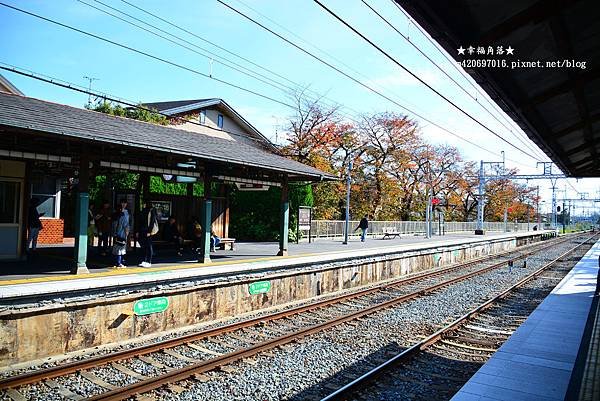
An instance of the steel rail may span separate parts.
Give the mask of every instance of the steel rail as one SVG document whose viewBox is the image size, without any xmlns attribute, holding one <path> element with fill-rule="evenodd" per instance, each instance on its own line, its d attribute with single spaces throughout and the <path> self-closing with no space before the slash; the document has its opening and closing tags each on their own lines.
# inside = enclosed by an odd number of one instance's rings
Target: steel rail
<svg viewBox="0 0 600 401">
<path fill-rule="evenodd" d="M 313 310 L 351 299 L 380 292 L 388 289 L 416 282 L 424 279 L 431 278 L 462 269 L 500 257 L 524 250 L 528 251 L 517 256 L 511 260 L 518 260 L 545 249 L 567 241 L 571 237 L 539 247 L 540 243 L 526 245 L 527 249 L 513 249 L 493 255 L 489 255 L 466 262 L 453 265 L 436 271 L 419 273 L 413 276 L 399 279 L 388 282 L 369 288 L 341 295 L 291 309 L 259 317 L 248 319 L 225 326 L 215 328 L 125 350 L 115 352 L 40 370 L 30 372 L 0 380 L 0 390 L 17 387 L 45 380 L 54 378 L 138 356 L 141 356 L 171 348 L 191 342 L 249 327 Z"/>
<path fill-rule="evenodd" d="M 255 355 L 298 340 L 302 338 L 360 318 L 390 307 L 430 293 L 447 286 L 477 276 L 506 265 L 508 261 L 502 261 L 489 266 L 431 286 L 423 289 L 418 290 L 372 306 L 287 334 L 238 350 L 204 361 L 193 363 L 185 367 L 173 370 L 161 375 L 153 377 L 91 397 L 90 400 L 116 401 L 125 399 L 157 389 L 165 385 L 188 379 L 217 368 Z M 511 260 L 522 259 L 523 255 Z M 538 252 L 547 247 L 533 251 Z M 547 246 L 555 246 L 555 242 Z"/>
<path fill-rule="evenodd" d="M 600 234 L 594 234 L 585 241 L 562 254 L 519 281 L 512 286 L 478 306 L 439 330 L 374 368 L 347 384 L 320 400 L 327 401 L 342 400 L 354 391 L 367 386 L 370 382 L 393 366 L 404 363 L 415 356 L 428 347 L 444 338 L 445 334 L 466 322 L 483 311 L 487 309 L 500 300 L 504 298 L 513 291 L 542 273 L 564 257 L 567 256 Z"/>
</svg>

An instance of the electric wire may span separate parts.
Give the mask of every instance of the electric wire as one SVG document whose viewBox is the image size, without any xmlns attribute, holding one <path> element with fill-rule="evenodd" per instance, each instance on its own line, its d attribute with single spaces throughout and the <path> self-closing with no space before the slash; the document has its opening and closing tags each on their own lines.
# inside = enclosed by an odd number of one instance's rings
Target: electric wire
<svg viewBox="0 0 600 401">
<path fill-rule="evenodd" d="M 449 79 L 468 96 L 472 99 L 500 124 L 512 134 L 516 140 L 518 140 L 521 144 L 525 146 L 535 154 L 536 150 L 519 136 L 513 132 L 513 130 L 502 121 L 491 111 L 481 103 L 466 89 L 458 82 L 444 69 L 422 50 L 411 41 L 388 20 L 365 0 L 360 1 L 375 14 L 407 42 L 424 57 L 430 62 L 443 74 Z"/>
<path fill-rule="evenodd" d="M 486 130 L 510 146 L 522 153 L 536 160 L 539 160 L 539 158 L 530 154 L 504 138 L 493 130 L 488 127 L 459 106 L 454 102 L 434 88 L 413 72 L 368 38 L 322 3 L 318 0 L 312 0 L 332 16 L 353 32 L 364 40 L 395 64 L 420 82 L 463 114 Z M 220 2 L 222 0 L 216 0 Z"/>
<path fill-rule="evenodd" d="M 97 99 L 102 99 L 127 106 L 132 108 L 157 114 L 170 119 L 178 119 L 178 118 L 160 111 L 146 107 L 142 104 L 136 102 L 132 100 L 101 91 L 92 91 L 85 87 L 62 79 L 35 72 L 24 68 L 19 67 L 0 61 L 0 69 L 33 79 L 91 96 L 93 96 Z M 215 131 L 224 132 L 230 135 L 241 137 L 261 143 L 265 143 L 259 139 L 220 128 L 216 128 L 191 120 L 185 119 L 185 123 L 203 127 Z"/>
<path fill-rule="evenodd" d="M 287 88 L 292 92 L 298 89 L 305 90 L 304 86 L 280 74 L 273 70 L 254 62 L 249 59 L 213 42 L 206 39 L 189 30 L 182 27 L 164 18 L 130 2 L 125 0 L 120 0 L 124 3 L 168 25 L 194 37 L 219 49 L 244 61 L 258 68 L 282 79 L 294 86 L 293 88 L 274 80 Z M 330 107 L 342 107 L 355 114 L 359 114 L 358 111 L 348 106 L 343 106 L 334 100 L 315 91 L 308 88 L 308 91 L 319 97 L 323 97 L 331 102 Z M 130 17 L 156 29 L 160 30 L 172 36 L 184 41 L 186 40 L 160 29 L 154 25 L 139 19 L 113 7 L 107 5 L 97 0 L 93 0 Z M 344 113 L 345 116 L 356 123 L 358 121 L 349 113 Z M 268 79 L 264 74 L 261 74 L 246 67 L 242 67 Z M 211 54 L 216 54 L 205 49 L 203 49 Z"/>
<path fill-rule="evenodd" d="M 205 54 L 204 54 L 163 36 L 122 18 L 107 11 L 88 3 L 83 0 L 76 0 L 79 2 L 90 7 L 144 31 L 168 41 L 169 42 L 207 58 L 213 59 Z M 193 46 L 201 49 L 217 57 L 221 57 L 218 55 L 200 47 L 191 42 L 165 31 L 155 26 L 110 6 L 98 0 L 93 0 L 96 2 L 108 8 L 121 13 L 135 20 L 145 24 L 166 34 L 188 43 Z M 219 62 L 225 66 L 257 80 L 277 89 L 282 91 L 283 93 L 288 94 L 297 89 L 273 80 L 274 84 L 271 83 L 240 70 L 225 63 Z M 357 124 L 359 122 L 352 115 L 340 112 L 343 116 Z M 250 71 L 266 79 L 271 80 L 268 76 L 246 69 Z M 225 60 L 245 69 L 245 67 L 226 59 Z M 333 105 L 329 105 L 329 107 L 334 107 Z"/>
<path fill-rule="evenodd" d="M 305 44 L 316 50 L 323 55 L 345 67 L 350 71 L 359 76 L 367 80 L 372 79 L 367 76 L 325 50 L 305 39 L 291 30 L 251 6 L 242 0 L 233 0 L 236 2 L 241 4 L 259 16 L 273 24 Z M 398 99 L 414 108 L 416 110 L 423 111 L 417 106 L 408 100 L 395 95 L 395 98 Z M 378 88 L 382 92 L 386 93 L 386 88 L 374 82 L 370 82 L 371 85 Z"/>
<path fill-rule="evenodd" d="M 425 39 L 434 47 L 465 80 L 475 91 L 479 93 L 485 102 L 493 108 L 499 110 L 501 116 L 508 124 L 513 126 L 517 135 L 522 135 L 520 136 L 526 140 L 530 140 L 518 125 L 515 121 L 508 117 L 500 107 L 494 102 L 489 99 L 487 94 L 482 90 L 480 86 L 473 82 L 471 77 L 461 68 L 459 68 L 455 60 L 451 58 L 443 48 L 416 22 L 412 16 L 405 11 L 395 0 L 390 0 L 395 7 L 405 16 L 409 23 L 412 22 Z M 540 150 L 536 148 L 538 155 L 541 155 L 542 159 L 548 159 L 548 157 Z M 475 97 L 475 101 L 479 102 L 479 98 Z M 410 42 L 410 38 L 408 37 L 405 39 Z"/>
<path fill-rule="evenodd" d="M 217 2 L 270 33 L 292 46 L 311 57 L 332 69 L 361 86 L 385 99 L 403 109 L 423 120 L 457 138 L 479 149 L 495 155 L 499 156 L 499 153 L 493 151 L 485 148 L 453 132 L 405 106 L 386 95 L 345 72 L 327 61 L 300 46 L 249 16 L 221 0 L 216 0 Z M 519 161 L 510 160 L 516 163 L 521 164 Z"/>
<path fill-rule="evenodd" d="M 50 23 L 96 39 L 147 57 L 192 73 L 215 81 L 242 91 L 290 108 L 296 107 L 285 102 L 272 97 L 227 81 L 202 72 L 193 68 L 189 67 L 132 47 L 112 40 L 60 22 L 20 8 L 1 2 L 0 5 L 5 7 Z"/>
<path fill-rule="evenodd" d="M 268 77 L 258 74 L 266 79 L 261 79 L 249 72 L 247 72 L 245 67 L 229 60 L 224 58 L 221 58 L 227 62 L 219 61 L 220 56 L 208 50 L 198 46 L 191 42 L 177 36 L 171 34 L 161 29 L 148 24 L 147 25 L 152 27 L 157 30 L 178 39 L 212 55 L 214 58 L 204 53 L 200 52 L 169 38 L 145 28 L 139 25 L 93 5 L 83 0 L 75 0 L 80 3 L 103 13 L 128 24 L 153 35 L 183 48 L 208 59 L 211 60 L 215 59 L 216 62 L 226 67 L 250 77 L 279 90 L 284 92 L 290 89 L 275 81 L 272 80 Z M 93 0 L 96 2 L 110 9 L 120 12 L 122 12 L 98 0 Z M 123 12 L 123 14 L 142 23 L 146 24 L 145 22 Z M 228 62 L 234 65 L 234 66 L 227 64 Z"/>
<path fill-rule="evenodd" d="M 47 22 L 73 31 L 133 52 L 161 62 L 216 81 L 226 85 L 296 110 L 296 106 L 291 105 L 282 101 L 241 86 L 206 74 L 194 69 L 155 55 L 136 49 L 132 47 L 103 37 L 66 24 L 14 6 L 1 2 L 0 5 Z M 498 153 L 483 147 L 449 130 L 409 109 L 349 75 L 309 52 L 296 45 L 282 36 L 248 17 L 244 15 L 247 18 L 266 29 L 272 33 L 306 53 L 329 66 L 345 76 L 400 107 L 446 132 L 488 153 L 498 155 Z M 219 0 L 218 0 L 216 0 L 230 8 L 232 8 Z M 521 164 L 520 162 L 514 161 L 516 163 Z M 237 10 L 233 10 L 239 13 Z"/>
</svg>

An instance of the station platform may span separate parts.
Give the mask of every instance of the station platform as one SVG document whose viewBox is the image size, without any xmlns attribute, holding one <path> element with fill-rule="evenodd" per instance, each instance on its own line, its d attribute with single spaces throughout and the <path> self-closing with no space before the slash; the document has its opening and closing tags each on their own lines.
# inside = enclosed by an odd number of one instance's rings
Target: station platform
<svg viewBox="0 0 600 401">
<path fill-rule="evenodd" d="M 68 264 L 52 274 L 34 276 L 14 270 L 0 281 L 0 367 L 14 366 L 45 358 L 61 358 L 69 354 L 125 342 L 140 341 L 195 326 L 233 318 L 242 318 L 256 312 L 284 307 L 396 279 L 406 275 L 505 252 L 555 236 L 555 231 L 532 231 L 528 232 L 486 234 L 482 236 L 464 233 L 426 239 L 418 236 L 408 236 L 393 240 L 384 240 L 379 236 L 362 243 L 356 238 L 344 246 L 339 239 L 289 245 L 289 257 L 273 256 L 278 250 L 277 243 L 239 244 L 235 249 L 215 252 L 212 263 L 197 263 L 190 252 L 189 260 L 179 260 L 165 256 L 150 268 L 131 268 L 109 271 L 100 266 L 89 274 L 66 275 Z M 163 307 L 143 314 L 139 305 L 156 305 Z M 38 258 L 38 267 L 50 262 L 50 258 Z M 132 264 L 132 258 L 130 254 L 127 261 Z M 63 263 L 70 263 L 68 257 Z"/>
<path fill-rule="evenodd" d="M 598 241 L 574 267 L 516 331 L 461 389 L 451 401 L 511 400 L 545 401 L 578 399 L 579 387 L 589 385 L 588 394 L 595 386 L 596 396 L 598 389 L 598 344 L 600 340 L 600 330 L 596 329 L 595 333 L 596 339 L 590 342 L 590 317 L 596 316 L 597 308 L 600 241 Z M 586 360 L 592 361 L 591 365 L 584 369 L 578 368 L 585 365 Z M 583 382 L 579 376 L 583 376 Z"/>
<path fill-rule="evenodd" d="M 48 294 L 104 287 L 118 287 L 149 282 L 191 278 L 205 278 L 243 273 L 267 271 L 298 266 L 367 256 L 416 251 L 455 245 L 463 245 L 515 238 L 527 238 L 532 236 L 549 235 L 554 231 L 533 231 L 509 233 L 487 233 L 483 236 L 466 233 L 449 234 L 428 239 L 421 236 L 408 235 L 393 239 L 384 239 L 380 236 L 370 237 L 364 243 L 355 237 L 350 239 L 348 245 L 343 245 L 340 240 L 321 239 L 310 243 L 289 244 L 289 256 L 268 256 L 277 254 L 278 243 L 236 243 L 235 250 L 220 250 L 211 254 L 212 263 L 199 263 L 194 258 L 193 252 L 178 258 L 174 252 L 160 252 L 151 268 L 136 267 L 141 251 L 127 255 L 127 263 L 134 265 L 126 269 L 112 270 L 108 268 L 111 258 L 100 258 L 90 251 L 89 266 L 90 274 L 80 275 L 69 275 L 71 260 L 72 248 L 68 247 L 41 248 L 36 258 L 30 262 L 0 263 L 0 299 Z"/>
</svg>

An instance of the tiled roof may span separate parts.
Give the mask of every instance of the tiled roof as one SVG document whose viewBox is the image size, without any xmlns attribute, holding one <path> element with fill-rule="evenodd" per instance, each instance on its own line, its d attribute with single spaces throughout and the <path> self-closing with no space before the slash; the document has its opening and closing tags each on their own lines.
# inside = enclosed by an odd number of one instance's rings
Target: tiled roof
<svg viewBox="0 0 600 401">
<path fill-rule="evenodd" d="M 200 103 L 212 100 L 218 100 L 216 99 L 206 98 L 208 99 L 183 100 L 175 101 L 166 101 L 160 102 L 144 103 L 143 106 L 161 112 L 165 110 L 168 110 L 197 103 Z"/>
<path fill-rule="evenodd" d="M 0 93 L 0 126 L 13 127 L 56 134 L 62 136 L 112 144 L 119 143 L 127 146 L 145 149 L 151 148 L 159 151 L 240 165 L 250 166 L 315 178 L 335 179 L 335 177 L 314 168 L 278 155 L 267 150 L 240 142 L 169 127 L 124 118 L 32 98 Z"/>
</svg>

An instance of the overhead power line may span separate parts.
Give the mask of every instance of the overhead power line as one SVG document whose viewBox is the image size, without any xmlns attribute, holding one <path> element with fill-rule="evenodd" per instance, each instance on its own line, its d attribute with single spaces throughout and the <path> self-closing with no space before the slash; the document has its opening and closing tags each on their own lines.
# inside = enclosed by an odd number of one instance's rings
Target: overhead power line
<svg viewBox="0 0 600 401">
<path fill-rule="evenodd" d="M 128 24 L 153 35 L 192 52 L 206 58 L 217 62 L 226 67 L 252 78 L 281 91 L 285 91 L 287 87 L 280 84 L 261 74 L 256 74 L 266 79 L 260 78 L 247 71 L 245 67 L 224 58 L 225 62 L 218 60 L 219 56 L 186 40 L 171 34 L 125 13 L 127 16 L 163 32 L 202 50 L 214 56 L 214 58 L 204 53 L 200 52 L 169 38 L 145 28 L 132 22 L 118 16 L 110 12 L 95 6 L 83 0 L 77 0 L 78 2 Z M 93 0 L 106 7 L 114 10 L 120 13 L 120 11 L 99 1 Z M 228 62 L 237 66 L 237 67 L 228 64 Z M 212 73 L 208 75 L 212 76 Z"/>
<path fill-rule="evenodd" d="M 187 29 L 181 27 L 165 18 L 155 14 L 143 8 L 125 0 L 121 1 L 137 10 L 195 38 L 209 44 L 262 70 L 287 82 L 293 86 L 285 84 L 256 71 L 227 59 L 211 51 L 198 46 L 192 42 L 164 30 L 154 25 L 140 19 L 114 7 L 108 5 L 98 0 L 94 1 L 144 24 L 187 43 L 193 46 L 201 49 L 216 57 L 224 59 L 231 63 L 284 87 L 291 93 L 300 90 L 306 90 L 319 97 L 330 101 L 329 107 L 342 107 L 355 114 L 359 114 L 359 112 L 351 107 L 339 105 L 339 103 L 332 99 L 306 87 L 280 74 L 275 71 L 257 63 L 226 48 L 206 39 Z M 356 123 L 358 121 L 349 113 L 340 113 L 350 120 Z"/>
<path fill-rule="evenodd" d="M 84 94 L 97 99 L 103 99 L 112 102 L 121 104 L 129 107 L 159 115 L 170 119 L 175 117 L 157 110 L 148 108 L 134 101 L 104 92 L 93 91 L 80 85 L 57 78 L 38 73 L 22 68 L 11 65 L 0 61 L 0 69 L 56 86 Z M 185 120 L 185 122 L 194 125 L 203 127 L 214 131 L 223 132 L 233 136 L 243 137 L 254 141 L 263 143 L 259 139 L 220 128 L 216 128 L 190 120 Z"/>
<path fill-rule="evenodd" d="M 298 89 L 271 79 L 265 75 L 251 70 L 237 63 L 223 59 L 241 68 L 233 67 L 226 63 L 220 62 L 220 64 L 232 69 L 281 91 L 286 94 L 290 94 Z M 212 60 L 213 58 L 169 38 L 133 23 L 110 12 L 90 4 L 83 0 L 76 0 L 79 2 L 94 9 L 144 31 L 190 51 Z M 110 6 L 98 0 L 92 0 L 108 8 L 164 33 L 209 53 L 217 57 L 221 56 L 200 47 L 189 41 L 176 35 L 172 34 L 144 21 L 137 18 L 116 8 Z M 349 120 L 357 124 L 359 122 L 353 116 L 346 113 L 338 112 L 343 116 Z M 255 74 L 266 79 L 266 80 L 258 78 L 251 74 Z M 334 104 L 329 107 L 336 107 L 338 104 Z M 252 73 L 240 70 L 242 68 Z M 299 87 L 301 85 L 295 84 Z M 211 72 L 210 76 L 213 77 Z M 268 80 L 273 82 L 265 81 Z"/>
<path fill-rule="evenodd" d="M 329 52 L 303 38 L 292 30 L 274 20 L 248 4 L 241 0 L 233 0 L 236 2 L 241 4 L 259 16 L 273 24 L 313 49 L 330 59 L 345 67 L 350 71 L 368 81 L 370 78 L 342 60 L 339 59 Z M 418 110 L 418 107 L 409 101 L 400 97 L 396 93 L 395 98 L 400 100 Z M 375 82 L 370 82 L 370 84 L 385 93 L 386 88 Z"/>
<path fill-rule="evenodd" d="M 152 54 L 142 51 L 132 47 L 60 22 L 20 8 L 0 2 L 0 5 L 13 10 L 33 17 L 44 21 L 113 45 L 161 62 L 181 69 L 216 81 L 226 85 L 293 109 L 297 109 L 297 107 L 282 101 L 241 86 L 209 75 L 202 72 L 186 66 Z M 486 152 L 497 155 L 498 153 L 483 147 L 453 132 L 409 109 L 397 102 L 393 100 L 347 74 L 339 69 L 289 41 L 275 32 L 270 30 L 259 23 L 244 15 L 248 19 L 268 30 L 272 33 L 306 53 L 339 72 L 345 76 L 400 107 L 433 125 L 465 142 L 470 144 Z M 218 1 L 229 8 L 231 7 L 219 0 Z M 520 162 L 514 161 L 516 163 L 521 164 Z M 237 13 L 243 14 L 235 10 Z"/>
<path fill-rule="evenodd" d="M 508 117 L 500 107 L 494 102 L 489 99 L 486 94 L 477 83 L 472 82 L 471 78 L 463 69 L 459 67 L 455 60 L 451 58 L 443 48 L 433 39 L 430 36 L 395 0 L 390 0 L 395 7 L 407 18 L 408 22 L 413 24 L 423 36 L 449 63 L 466 81 L 475 91 L 479 93 L 485 102 L 493 108 L 498 110 L 500 115 L 508 124 L 513 126 L 517 135 L 519 135 L 527 141 L 529 139 L 522 131 L 522 130 L 515 121 Z M 542 158 L 547 159 L 547 156 L 541 150 L 534 148 Z M 406 40 L 412 43 L 409 37 L 406 37 Z M 474 97 L 476 101 L 479 102 L 478 98 Z"/>
<path fill-rule="evenodd" d="M 380 47 L 335 13 L 318 0 L 312 0 L 316 3 L 328 13 L 344 25 L 353 32 L 364 40 L 399 67 L 416 79 L 467 117 L 501 140 L 520 152 L 536 160 L 539 160 L 539 158 L 521 149 L 520 148 L 504 138 L 481 122 L 433 87 L 401 63 Z"/>
<path fill-rule="evenodd" d="M 103 37 L 83 30 L 37 14 L 22 9 L 2 2 L 0 2 L 0 5 L 53 24 L 96 39 L 130 51 L 161 62 L 209 79 L 265 99 L 291 108 L 295 108 L 295 106 L 264 94 L 258 92 L 210 75 L 197 70 L 169 60 L 132 47 Z"/>
<path fill-rule="evenodd" d="M 266 26 L 239 10 L 221 0 L 216 0 L 217 2 L 258 26 L 287 43 L 297 49 L 349 79 L 368 90 L 372 92 L 412 114 L 451 135 L 479 149 L 498 156 L 500 155 L 499 153 L 485 148 L 476 143 L 469 140 L 456 133 L 451 131 L 428 118 L 398 102 L 376 89 L 368 85 L 325 60 L 290 40 Z M 522 164 L 519 161 L 510 160 L 518 164 Z M 527 154 L 528 156 L 532 157 L 531 155 Z"/>
<path fill-rule="evenodd" d="M 491 111 L 481 103 L 466 89 L 458 82 L 443 68 L 438 64 L 418 46 L 416 45 L 405 35 L 399 30 L 386 18 L 365 0 L 360 1 L 375 14 L 408 43 L 418 52 L 437 68 L 437 69 L 449 79 L 468 96 L 472 99 L 500 124 L 512 134 L 516 140 L 517 140 L 524 146 L 534 153 L 536 153 L 536 149 L 521 139 L 521 137 L 514 133 L 511 128 L 498 118 L 495 113 Z"/>
</svg>

